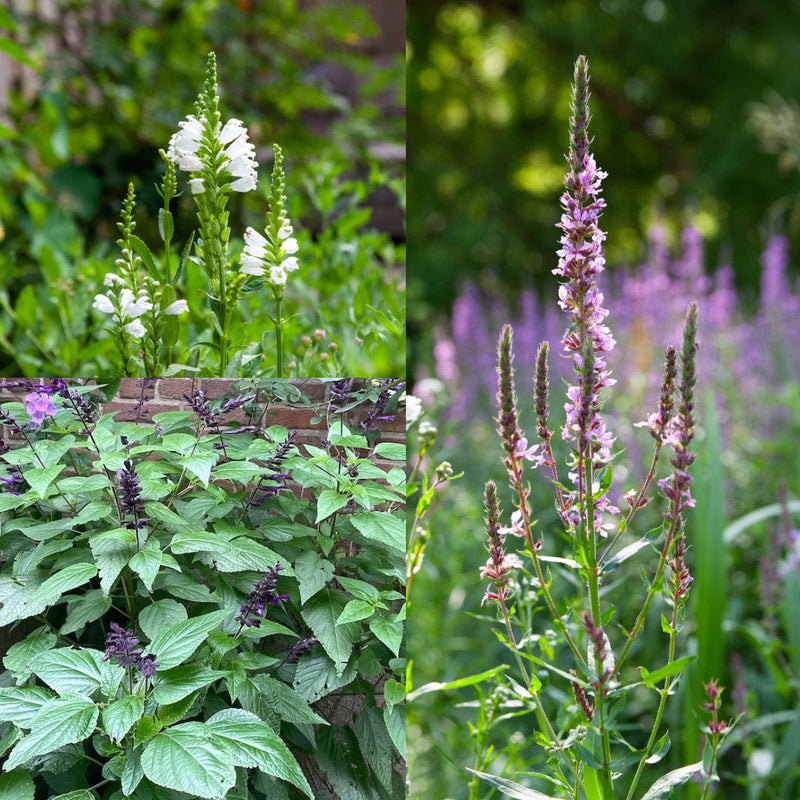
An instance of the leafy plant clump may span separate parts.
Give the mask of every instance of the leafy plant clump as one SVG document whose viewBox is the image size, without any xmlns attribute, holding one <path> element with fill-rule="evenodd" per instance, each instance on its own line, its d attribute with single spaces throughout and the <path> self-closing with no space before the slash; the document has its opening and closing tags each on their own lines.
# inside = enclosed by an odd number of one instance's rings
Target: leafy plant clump
<svg viewBox="0 0 800 800">
<path fill-rule="evenodd" d="M 335 382 L 330 401 L 317 409 L 328 428 L 317 443 L 299 441 L 298 433 L 267 422 L 270 404 L 314 405 L 283 382 L 255 382 L 213 404 L 200 390 L 187 397 L 191 410 L 156 413 L 151 424 L 115 422 L 114 413 L 97 414 L 97 388 L 56 381 L 28 385 L 23 401 L 2 404 L 0 422 L 15 436 L 0 455 L 0 643 L 7 647 L 0 682 L 0 796 L 114 799 L 232 798 L 402 797 L 404 756 L 403 665 L 404 445 L 379 441 L 378 420 L 391 418 L 402 388 L 400 381 L 375 381 L 360 390 L 349 381 Z"/>
</svg>

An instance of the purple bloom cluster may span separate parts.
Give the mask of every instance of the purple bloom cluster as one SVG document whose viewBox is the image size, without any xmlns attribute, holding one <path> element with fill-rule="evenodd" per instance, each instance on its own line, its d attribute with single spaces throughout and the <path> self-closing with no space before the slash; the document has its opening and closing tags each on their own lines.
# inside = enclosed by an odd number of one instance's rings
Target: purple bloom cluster
<svg viewBox="0 0 800 800">
<path fill-rule="evenodd" d="M 277 448 L 274 455 L 265 464 L 266 471 L 262 474 L 253 492 L 247 502 L 248 506 L 257 505 L 287 489 L 286 481 L 290 473 L 283 471 L 283 465 L 292 450 L 297 432 L 293 430 L 288 434 L 286 439 Z"/>
<path fill-rule="evenodd" d="M 137 667 L 144 677 L 151 678 L 155 675 L 159 664 L 153 654 L 143 656 L 139 640 L 132 629 L 124 629 L 115 622 L 110 622 L 111 631 L 107 634 L 104 660 L 114 659 L 122 667 Z"/>
<path fill-rule="evenodd" d="M 212 409 L 206 392 L 197 388 L 192 395 L 183 395 L 192 410 L 212 433 L 218 434 L 224 432 L 221 428 L 225 415 L 236 409 L 240 408 L 254 399 L 253 395 L 241 395 L 226 400 L 216 409 Z M 240 427 L 234 430 L 224 431 L 229 433 L 237 433 L 255 430 L 255 426 L 248 425 Z"/>
<path fill-rule="evenodd" d="M 121 510 L 134 519 L 122 520 L 124 527 L 136 532 L 138 541 L 138 532 L 146 527 L 149 521 L 145 514 L 145 505 L 142 497 L 140 481 L 134 465 L 130 459 L 126 459 L 117 474 L 119 482 L 119 500 Z"/>
<path fill-rule="evenodd" d="M 240 624 L 237 636 L 244 627 L 259 627 L 268 604 L 278 605 L 289 599 L 289 595 L 276 593 L 279 574 L 283 567 L 279 561 L 268 572 L 264 573 L 262 580 L 258 582 L 248 596 L 246 604 L 241 606 L 239 615 L 235 618 Z"/>
</svg>

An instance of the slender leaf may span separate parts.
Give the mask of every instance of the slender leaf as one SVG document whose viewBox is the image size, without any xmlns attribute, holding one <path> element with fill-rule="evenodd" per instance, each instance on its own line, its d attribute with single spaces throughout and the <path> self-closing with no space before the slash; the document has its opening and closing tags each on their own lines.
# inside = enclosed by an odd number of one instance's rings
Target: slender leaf
<svg viewBox="0 0 800 800">
<path fill-rule="evenodd" d="M 660 800 L 660 798 L 668 798 L 672 796 L 672 790 L 676 787 L 684 784 L 695 776 L 698 772 L 702 770 L 702 762 L 697 762 L 690 765 L 671 771 L 656 781 L 640 800 Z"/>
</svg>

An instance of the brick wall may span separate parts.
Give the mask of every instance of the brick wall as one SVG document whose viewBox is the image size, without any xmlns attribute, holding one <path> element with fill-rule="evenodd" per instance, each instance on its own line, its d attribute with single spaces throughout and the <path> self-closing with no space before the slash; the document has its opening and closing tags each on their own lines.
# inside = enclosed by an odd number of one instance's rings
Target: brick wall
<svg viewBox="0 0 800 800">
<path fill-rule="evenodd" d="M 224 379 L 196 379 L 188 378 L 140 379 L 127 378 L 122 380 L 117 395 L 102 407 L 102 413 L 116 412 L 116 420 L 149 423 L 154 415 L 167 411 L 188 410 L 189 405 L 184 397 L 199 389 L 203 390 L 211 401 L 240 392 L 247 395 L 246 382 Z M 320 446 L 326 435 L 325 407 L 330 399 L 330 382 L 312 379 L 287 380 L 290 385 L 298 388 L 310 402 L 309 406 L 292 405 L 264 397 L 258 399 L 269 400 L 265 425 L 281 425 L 297 431 L 296 443 Z M 380 431 L 379 441 L 405 443 L 405 426 L 404 409 L 401 405 L 394 420 L 374 424 Z M 0 403 L 16 400 L 20 402 L 31 386 L 17 379 L 0 379 Z M 366 409 L 360 407 L 344 414 L 345 422 L 354 432 L 366 415 Z M 245 422 L 245 417 L 240 409 L 226 416 L 226 421 Z M 0 426 L 0 436 L 7 441 L 13 440 L 12 430 Z M 363 387 L 367 381 L 356 378 L 354 388 Z M 385 469 L 397 464 L 379 461 L 378 465 Z M 323 417 L 318 421 L 312 421 L 317 417 Z"/>
</svg>

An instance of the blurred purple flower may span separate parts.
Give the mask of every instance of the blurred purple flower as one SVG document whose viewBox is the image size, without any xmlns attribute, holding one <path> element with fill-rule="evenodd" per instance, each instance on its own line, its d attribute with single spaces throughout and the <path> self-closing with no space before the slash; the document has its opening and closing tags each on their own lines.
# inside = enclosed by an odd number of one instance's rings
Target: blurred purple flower
<svg viewBox="0 0 800 800">
<path fill-rule="evenodd" d="M 43 423 L 46 416 L 54 416 L 58 411 L 53 402 L 51 394 L 41 391 L 35 391 L 26 395 L 24 399 L 26 411 L 31 417 L 29 424 L 30 429 L 34 429 Z"/>
</svg>

